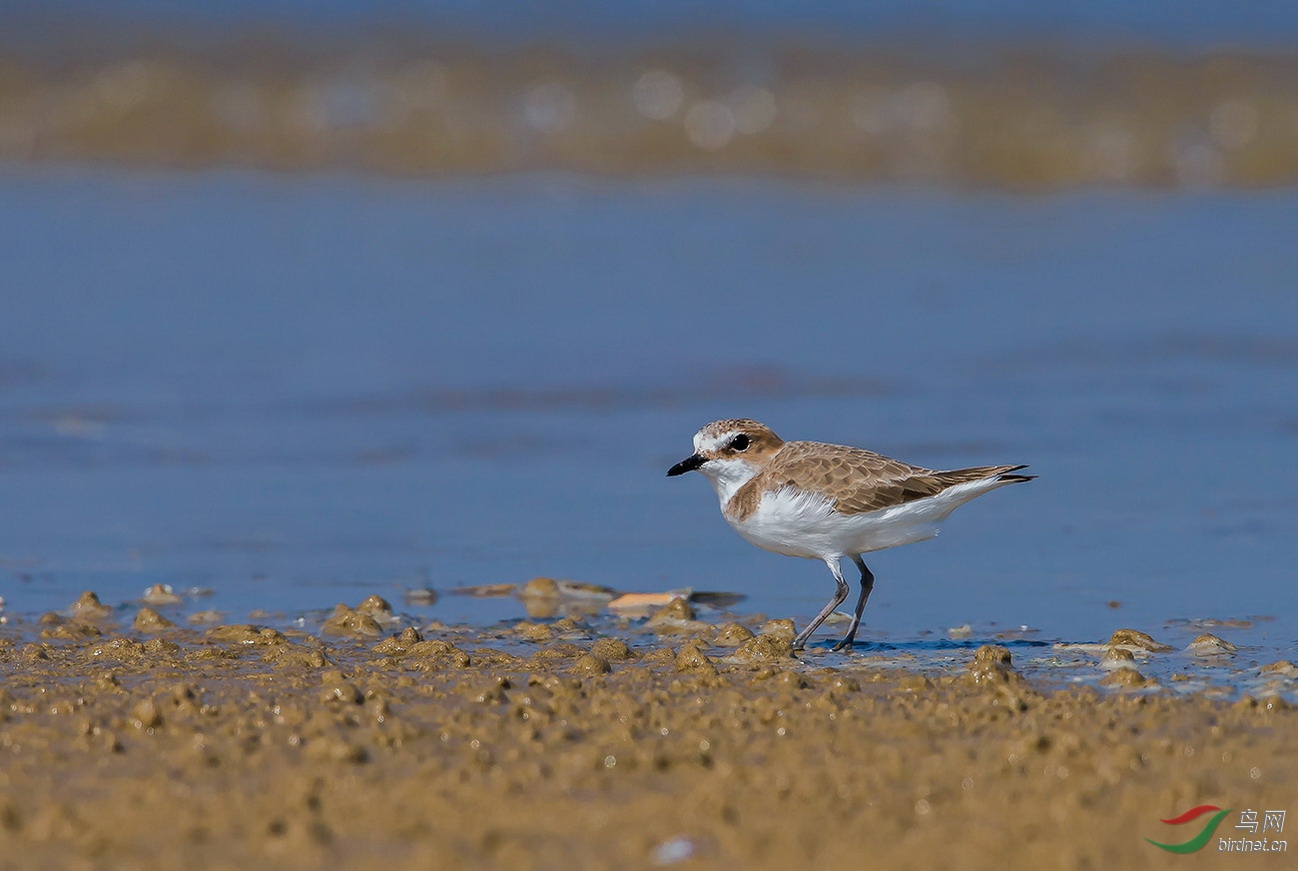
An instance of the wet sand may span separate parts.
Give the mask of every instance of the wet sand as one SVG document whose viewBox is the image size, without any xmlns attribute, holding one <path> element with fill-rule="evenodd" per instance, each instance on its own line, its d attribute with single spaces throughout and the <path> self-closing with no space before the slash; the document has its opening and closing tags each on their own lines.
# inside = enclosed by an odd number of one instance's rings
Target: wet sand
<svg viewBox="0 0 1298 871">
<path fill-rule="evenodd" d="M 1089 186 L 1268 188 L 1293 184 L 1298 175 L 1293 116 L 1297 60 L 1291 53 L 1057 52 L 1046 46 L 928 57 L 828 44 L 675 44 L 591 53 L 555 45 L 513 51 L 377 39 L 311 49 L 256 37 L 227 37 L 198 52 L 179 45 L 130 49 L 70 42 L 47 58 L 0 46 L 0 159 L 15 163 L 88 162 L 125 167 L 243 167 L 292 171 L 341 170 L 438 177 L 525 172 L 577 172 L 606 177 L 653 178 L 706 174 L 769 175 L 852 183 L 887 181 L 1015 190 L 1045 190 Z"/>
<path fill-rule="evenodd" d="M 1187 861 L 1143 841 L 1184 842 L 1201 827 L 1159 823 L 1202 803 L 1237 809 L 1286 809 L 1298 771 L 1295 710 L 1277 697 L 1222 702 L 1200 694 L 1177 696 L 1118 678 L 1106 689 L 1058 687 L 1020 675 L 1007 649 L 985 645 L 944 675 L 923 674 L 856 656 L 837 669 L 819 665 L 817 652 L 791 656 L 788 620 L 756 627 L 706 625 L 668 613 L 624 633 L 594 633 L 577 618 L 521 623 L 507 631 L 392 628 L 381 605 L 339 610 L 318 636 L 246 625 L 180 627 L 147 607 L 114 624 L 88 600 L 68 615 L 50 615 L 0 636 L 0 868 L 578 868 L 693 867 L 1082 868 L 1171 867 Z M 1192 861 L 1226 866 L 1240 858 L 1214 858 L 1216 838 Z M 1233 813 L 1217 834 L 1235 837 Z"/>
</svg>

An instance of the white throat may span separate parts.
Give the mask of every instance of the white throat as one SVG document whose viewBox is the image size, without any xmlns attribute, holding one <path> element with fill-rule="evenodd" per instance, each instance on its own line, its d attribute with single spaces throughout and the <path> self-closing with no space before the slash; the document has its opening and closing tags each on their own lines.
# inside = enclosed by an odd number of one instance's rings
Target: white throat
<svg viewBox="0 0 1298 871">
<path fill-rule="evenodd" d="M 712 459 L 698 469 L 707 477 L 718 497 L 722 510 L 738 490 L 759 473 L 760 469 L 746 460 L 737 458 Z"/>
</svg>

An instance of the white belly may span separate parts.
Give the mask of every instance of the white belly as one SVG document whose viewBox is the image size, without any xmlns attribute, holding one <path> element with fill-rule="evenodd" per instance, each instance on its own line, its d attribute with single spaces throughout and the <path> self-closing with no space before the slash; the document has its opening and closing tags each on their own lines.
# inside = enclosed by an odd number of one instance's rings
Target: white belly
<svg viewBox="0 0 1298 871">
<path fill-rule="evenodd" d="M 938 524 L 960 505 L 1007 482 L 990 479 L 956 485 L 936 495 L 871 512 L 846 515 L 834 511 L 829 500 L 817 494 L 786 488 L 767 493 L 750 516 L 742 521 L 727 516 L 727 520 L 745 539 L 761 548 L 789 556 L 826 559 L 851 554 L 865 553 L 928 539 L 938 534 Z"/>
</svg>

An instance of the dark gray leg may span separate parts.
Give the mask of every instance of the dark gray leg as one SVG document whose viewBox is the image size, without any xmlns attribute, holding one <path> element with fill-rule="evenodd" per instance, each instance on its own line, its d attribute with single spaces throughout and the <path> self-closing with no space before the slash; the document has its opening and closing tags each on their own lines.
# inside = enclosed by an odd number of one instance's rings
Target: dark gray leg
<svg viewBox="0 0 1298 871">
<path fill-rule="evenodd" d="M 865 606 L 874 584 L 874 577 L 859 555 L 854 554 L 850 557 L 861 571 L 861 591 L 855 607 L 854 616 L 847 634 L 833 649 L 835 651 L 852 648 Z"/>
<path fill-rule="evenodd" d="M 793 645 L 793 650 L 802 650 L 805 646 L 806 642 L 823 621 L 846 599 L 850 591 L 849 586 L 842 576 L 838 559 L 826 559 L 825 561 L 833 574 L 837 583 L 837 589 L 834 597 L 821 611 L 804 630 L 795 637 Z"/>
</svg>

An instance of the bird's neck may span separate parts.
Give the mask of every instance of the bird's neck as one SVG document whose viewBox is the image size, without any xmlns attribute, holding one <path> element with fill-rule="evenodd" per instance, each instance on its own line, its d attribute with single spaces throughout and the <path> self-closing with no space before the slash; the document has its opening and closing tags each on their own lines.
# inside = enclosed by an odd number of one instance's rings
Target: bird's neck
<svg viewBox="0 0 1298 871">
<path fill-rule="evenodd" d="M 707 464 L 701 471 L 706 475 L 718 497 L 722 509 L 724 509 L 736 492 L 759 473 L 760 469 L 748 461 L 737 459 L 716 460 Z"/>
</svg>

